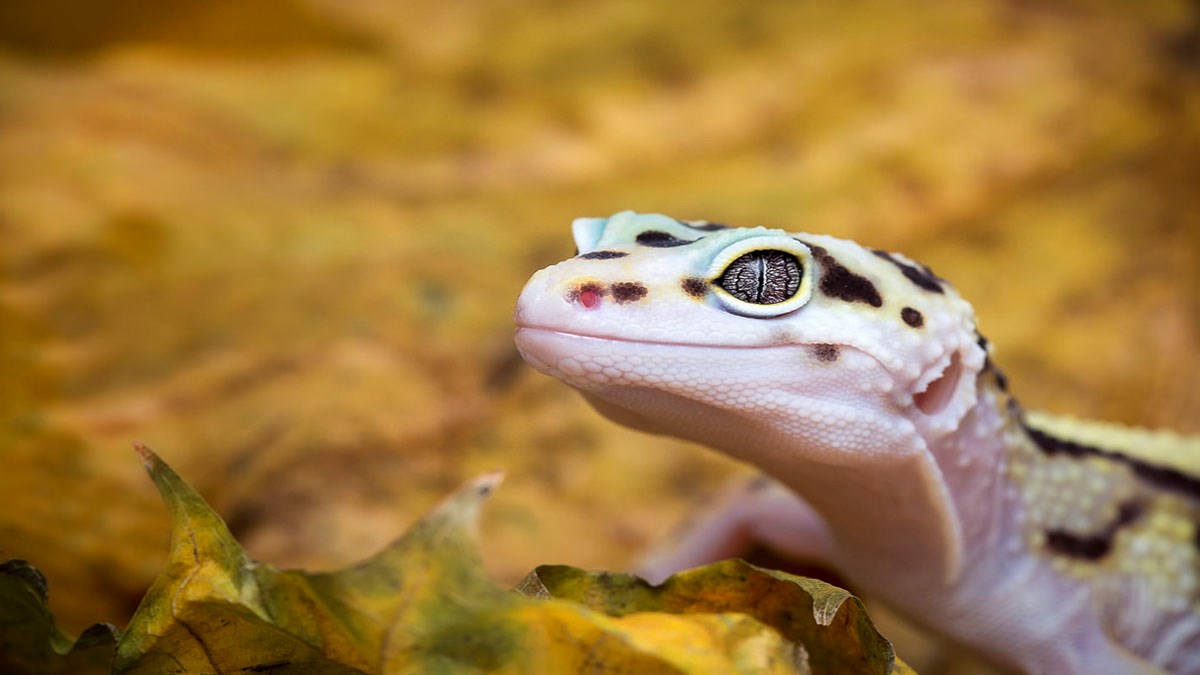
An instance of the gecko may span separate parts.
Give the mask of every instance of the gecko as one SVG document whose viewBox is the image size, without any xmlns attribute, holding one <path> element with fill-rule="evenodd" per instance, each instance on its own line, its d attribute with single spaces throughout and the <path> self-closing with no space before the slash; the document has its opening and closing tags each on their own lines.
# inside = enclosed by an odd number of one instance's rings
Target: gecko
<svg viewBox="0 0 1200 675">
<path fill-rule="evenodd" d="M 1013 397 L 969 303 L 928 267 L 905 256 L 826 235 L 738 227 L 625 211 L 607 218 L 578 218 L 571 225 L 578 254 L 535 273 L 520 293 L 515 312 L 517 350 L 529 364 L 577 389 L 604 417 L 636 429 L 697 442 L 757 467 L 767 479 L 741 491 L 682 539 L 674 550 L 651 558 L 642 574 L 653 583 L 680 569 L 738 554 L 753 540 L 791 557 L 830 566 L 864 594 L 1007 667 L 1030 673 L 1200 673 L 1200 438 L 1025 411 Z"/>
</svg>

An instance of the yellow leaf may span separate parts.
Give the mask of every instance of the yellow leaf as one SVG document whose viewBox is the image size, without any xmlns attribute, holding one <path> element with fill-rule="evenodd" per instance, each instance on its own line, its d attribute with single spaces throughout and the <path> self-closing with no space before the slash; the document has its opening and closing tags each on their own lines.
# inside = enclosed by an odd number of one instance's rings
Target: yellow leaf
<svg viewBox="0 0 1200 675">
<path fill-rule="evenodd" d="M 501 480 L 495 473 L 468 483 L 376 556 L 347 569 L 326 573 L 283 570 L 251 560 L 214 511 L 152 451 L 137 448 L 175 523 L 168 563 L 147 594 L 115 650 L 114 673 L 448 673 L 488 671 L 502 673 L 889 673 L 892 666 L 891 646 L 875 632 L 858 601 L 839 589 L 731 561 L 676 576 L 658 589 L 631 576 L 588 572 L 562 567 L 541 567 L 516 592 L 500 589 L 484 575 L 477 543 L 476 523 L 481 504 Z"/>
<path fill-rule="evenodd" d="M 791 643 L 802 645 L 807 665 L 815 673 L 883 673 L 904 672 L 907 666 L 897 664 L 891 644 L 877 632 L 860 601 L 848 592 L 824 582 L 759 568 L 739 560 L 729 560 L 676 574 L 657 588 L 632 575 L 603 572 L 587 572 L 564 566 L 540 566 L 517 588 L 528 594 L 574 601 L 606 614 L 632 618 L 646 612 L 667 613 L 698 617 L 710 614 L 743 613 L 759 624 L 771 627 Z"/>
</svg>

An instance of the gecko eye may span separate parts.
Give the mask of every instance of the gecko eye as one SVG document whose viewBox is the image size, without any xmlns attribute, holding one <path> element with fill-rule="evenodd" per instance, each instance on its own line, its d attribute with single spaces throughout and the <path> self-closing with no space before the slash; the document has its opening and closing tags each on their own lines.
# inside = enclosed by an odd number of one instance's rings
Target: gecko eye
<svg viewBox="0 0 1200 675">
<path fill-rule="evenodd" d="M 713 262 L 709 275 L 717 298 L 726 310 L 739 315 L 764 318 L 777 316 L 793 311 L 806 303 L 811 293 L 810 272 L 810 254 L 807 248 L 795 240 L 787 237 L 765 236 L 741 240 L 722 251 Z"/>
<path fill-rule="evenodd" d="M 718 285 L 739 300 L 760 305 L 777 304 L 791 298 L 799 289 L 803 271 L 795 256 L 786 252 L 775 250 L 757 250 L 742 255 L 731 263 L 717 281 Z"/>
</svg>

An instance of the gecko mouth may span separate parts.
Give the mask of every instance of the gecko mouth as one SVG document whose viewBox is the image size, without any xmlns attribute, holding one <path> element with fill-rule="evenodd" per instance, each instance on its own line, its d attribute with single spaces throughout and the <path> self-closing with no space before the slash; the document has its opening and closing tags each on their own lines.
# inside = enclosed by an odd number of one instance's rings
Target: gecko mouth
<svg viewBox="0 0 1200 675">
<path fill-rule="evenodd" d="M 518 327 L 514 340 L 521 355 L 528 363 L 541 372 L 553 375 L 582 375 L 573 366 L 582 359 L 604 364 L 606 357 L 625 356 L 634 351 L 653 360 L 665 359 L 677 354 L 679 350 L 760 352 L 771 349 L 797 349 L 805 346 L 796 344 L 758 345 L 722 345 L 684 342 L 639 340 L 632 338 L 588 335 L 544 327 L 524 325 Z"/>
<path fill-rule="evenodd" d="M 760 345 L 725 345 L 677 341 L 645 340 L 633 338 L 612 336 L 591 335 L 566 331 L 555 328 L 531 325 L 518 325 L 516 334 L 519 343 L 521 334 L 561 336 L 562 338 L 592 341 L 599 343 L 623 343 L 633 345 L 638 345 L 708 349 L 735 350 L 752 350 L 794 347 L 806 347 L 803 343 L 764 344 Z M 848 345 L 843 345 L 848 348 L 853 348 Z"/>
<path fill-rule="evenodd" d="M 632 350 L 653 352 L 668 349 L 721 349 L 716 346 L 669 342 L 656 342 L 623 338 L 594 336 L 535 326 L 519 326 L 514 339 L 518 350 L 524 360 L 540 372 L 557 377 L 575 380 L 586 376 L 581 361 L 602 364 L 604 358 L 615 354 L 626 355 Z"/>
<path fill-rule="evenodd" d="M 891 382 L 883 385 L 879 392 L 890 391 L 906 379 L 893 372 L 875 356 L 852 345 L 795 343 L 748 345 L 726 345 L 668 341 L 639 340 L 634 338 L 589 335 L 534 325 L 518 325 L 515 342 L 521 357 L 538 371 L 584 387 L 619 384 L 644 385 L 643 381 L 632 381 L 620 372 L 616 362 L 633 358 L 642 360 L 643 367 L 658 371 L 669 370 L 671 361 L 681 359 L 708 369 L 729 365 L 737 352 L 747 356 L 740 361 L 744 368 L 750 361 L 757 364 L 759 374 L 769 379 L 778 376 L 781 368 L 798 363 L 795 356 L 798 351 L 807 353 L 820 364 L 807 374 L 822 379 L 822 373 L 833 373 L 826 367 L 852 359 L 869 358 L 874 370 Z M 944 411 L 961 379 L 963 368 L 959 355 L 955 353 L 948 363 L 918 379 L 922 384 L 914 394 L 914 406 L 927 416 Z M 763 366 L 763 361 L 772 362 L 774 366 Z M 778 349 L 779 355 L 769 353 Z"/>
<path fill-rule="evenodd" d="M 668 374 L 674 369 L 687 370 L 693 374 L 701 372 L 723 372 L 733 379 L 760 377 L 770 381 L 790 366 L 799 366 L 807 357 L 828 367 L 832 361 L 858 360 L 857 369 L 863 368 L 862 358 L 867 358 L 878 372 L 887 373 L 886 368 L 874 357 L 850 345 L 793 343 L 746 345 L 729 345 L 647 340 L 624 337 L 595 336 L 532 325 L 520 325 L 513 339 L 523 359 L 540 372 L 571 381 L 576 384 L 636 384 Z M 821 367 L 809 374 L 821 381 L 831 377 L 837 369 Z M 649 371 L 653 376 L 643 379 L 628 377 L 629 372 Z M 737 368 L 740 372 L 735 376 L 730 368 Z"/>
<path fill-rule="evenodd" d="M 809 344 L 756 345 L 744 346 L 657 342 L 590 336 L 541 327 L 521 326 L 514 339 L 522 357 L 538 371 L 562 381 L 580 391 L 601 413 L 627 426 L 657 433 L 666 432 L 700 442 L 711 442 L 707 435 L 729 436 L 728 448 L 736 448 L 747 433 L 770 433 L 773 418 L 785 410 L 825 423 L 852 423 L 870 409 L 890 410 L 893 380 L 877 361 L 856 348 L 846 348 L 836 360 L 846 368 L 830 367 L 829 358 Z M 846 382 L 852 380 L 853 400 L 847 398 Z"/>
</svg>

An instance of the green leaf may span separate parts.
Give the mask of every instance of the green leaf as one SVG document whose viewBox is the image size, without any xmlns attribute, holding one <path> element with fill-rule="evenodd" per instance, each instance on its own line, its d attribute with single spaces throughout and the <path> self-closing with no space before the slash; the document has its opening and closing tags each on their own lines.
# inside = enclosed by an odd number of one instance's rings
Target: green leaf
<svg viewBox="0 0 1200 675">
<path fill-rule="evenodd" d="M 110 624 L 96 624 L 88 628 L 76 641 L 59 630 L 48 607 L 48 590 L 44 577 L 37 569 L 20 560 L 9 560 L 0 564 L 0 673 L 76 674 L 108 673 L 119 632 Z"/>
</svg>

